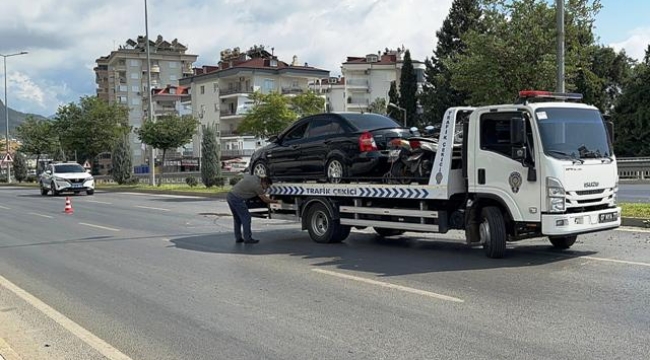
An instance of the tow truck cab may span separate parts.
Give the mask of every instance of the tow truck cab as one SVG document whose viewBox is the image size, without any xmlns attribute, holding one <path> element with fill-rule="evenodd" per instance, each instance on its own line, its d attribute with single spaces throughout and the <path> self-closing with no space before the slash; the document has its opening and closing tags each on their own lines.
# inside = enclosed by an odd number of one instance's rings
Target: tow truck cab
<svg viewBox="0 0 650 360">
<path fill-rule="evenodd" d="M 474 109 L 469 118 L 467 126 L 466 166 L 464 170 L 468 193 L 472 194 L 474 202 L 491 203 L 502 208 L 509 217 L 506 221 L 510 226 L 510 236 L 522 238 L 542 235 L 572 243 L 577 234 L 604 230 L 620 226 L 620 208 L 616 206 L 616 196 L 618 188 L 618 174 L 609 129 L 598 108 L 577 102 L 583 98 L 580 94 L 522 91 L 518 103 L 511 105 L 487 106 Z"/>
</svg>

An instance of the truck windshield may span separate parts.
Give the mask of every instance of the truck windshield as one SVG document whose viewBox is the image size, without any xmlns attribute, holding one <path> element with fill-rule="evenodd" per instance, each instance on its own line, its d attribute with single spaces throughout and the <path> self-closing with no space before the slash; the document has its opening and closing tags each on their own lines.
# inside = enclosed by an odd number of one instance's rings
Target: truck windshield
<svg viewBox="0 0 650 360">
<path fill-rule="evenodd" d="M 536 113 L 544 152 L 550 156 L 563 159 L 570 158 L 574 159 L 605 158 L 612 156 L 612 150 L 602 117 L 599 111 L 592 109 L 560 108 L 540 108 Z"/>
</svg>

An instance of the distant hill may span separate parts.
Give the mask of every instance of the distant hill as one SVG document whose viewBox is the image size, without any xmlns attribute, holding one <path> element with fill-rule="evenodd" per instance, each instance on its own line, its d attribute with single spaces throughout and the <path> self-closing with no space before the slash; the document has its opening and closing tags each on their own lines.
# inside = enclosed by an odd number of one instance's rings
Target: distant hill
<svg viewBox="0 0 650 360">
<path fill-rule="evenodd" d="M 30 114 L 38 119 L 47 120 L 47 118 L 39 115 L 23 113 L 9 108 L 9 128 L 10 134 L 13 133 L 14 129 L 25 121 L 25 120 Z M 5 116 L 5 107 L 4 103 L 0 99 L 0 137 L 4 138 L 6 126 Z"/>
</svg>

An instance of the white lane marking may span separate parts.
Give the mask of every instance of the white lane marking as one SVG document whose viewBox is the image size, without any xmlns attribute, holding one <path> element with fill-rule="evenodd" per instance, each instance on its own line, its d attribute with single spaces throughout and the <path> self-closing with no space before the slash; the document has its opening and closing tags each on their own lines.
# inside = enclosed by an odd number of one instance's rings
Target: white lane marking
<svg viewBox="0 0 650 360">
<path fill-rule="evenodd" d="M 141 206 L 136 206 L 134 207 L 145 209 L 157 210 L 162 211 L 171 211 L 170 209 L 160 208 L 155 207 Z"/>
<path fill-rule="evenodd" d="M 617 263 L 621 264 L 632 265 L 648 267 L 650 267 L 650 263 L 637 262 L 633 261 L 618 260 L 616 259 L 603 258 L 588 256 L 580 256 L 577 258 L 580 258 L 598 261 Z"/>
<path fill-rule="evenodd" d="M 4 206 L 2 206 L 0 204 L 0 209 L 9 210 L 10 210 L 12 209 Z"/>
<path fill-rule="evenodd" d="M 333 276 L 350 280 L 353 280 L 379 286 L 398 290 L 420 295 L 422 295 L 442 300 L 463 303 L 464 300 L 457 298 L 432 292 L 384 282 L 369 279 L 341 273 L 322 269 L 313 269 L 311 270 L 319 273 Z"/>
<path fill-rule="evenodd" d="M 132 360 L 132 359 L 109 344 L 51 307 L 0 275 L 0 286 L 7 289 L 28 303 L 87 344 L 107 358 L 111 360 Z"/>
<path fill-rule="evenodd" d="M 112 205 L 112 203 L 108 202 L 99 201 L 93 200 L 83 200 L 83 202 L 94 203 L 110 205 Z"/>
<path fill-rule="evenodd" d="M 82 225 L 97 228 L 112 231 L 121 231 L 118 229 L 112 228 L 103 226 L 86 223 L 81 223 L 81 222 L 78 224 Z"/>
<path fill-rule="evenodd" d="M 201 199 L 204 198 L 199 196 L 183 195 L 160 194 L 152 193 L 138 193 L 124 192 L 119 193 L 123 195 L 144 196 L 156 197 L 171 198 L 180 198 Z"/>
<path fill-rule="evenodd" d="M 53 218 L 53 216 L 41 214 L 33 212 L 31 212 L 27 214 L 43 217 L 46 218 Z"/>
<path fill-rule="evenodd" d="M 645 228 L 629 227 L 620 227 L 614 230 L 618 231 L 633 232 L 637 232 L 650 233 L 650 229 Z"/>
</svg>

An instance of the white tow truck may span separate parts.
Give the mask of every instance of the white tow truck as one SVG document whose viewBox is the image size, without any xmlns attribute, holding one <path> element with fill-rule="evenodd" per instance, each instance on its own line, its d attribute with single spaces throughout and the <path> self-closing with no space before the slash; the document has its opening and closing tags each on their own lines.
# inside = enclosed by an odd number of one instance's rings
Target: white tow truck
<svg viewBox="0 0 650 360">
<path fill-rule="evenodd" d="M 479 107 L 456 107 L 447 110 L 442 123 L 435 160 L 428 184 L 330 183 L 275 182 L 268 193 L 280 202 L 270 206 L 268 217 L 272 218 L 301 220 L 303 230 L 307 229 L 313 241 L 320 243 L 337 243 L 346 239 L 352 227 L 361 228 L 372 227 L 380 236 L 393 236 L 407 232 L 446 233 L 450 230 L 464 230 L 468 245 L 482 245 L 488 257 L 499 258 L 505 254 L 506 242 L 547 236 L 554 247 L 564 249 L 571 247 L 579 234 L 609 230 L 620 226 L 620 208 L 615 204 L 618 185 L 618 172 L 611 139 L 613 129 L 597 108 L 581 103 L 581 94 L 522 91 L 517 103 Z M 459 131 L 462 126 L 462 146 L 454 147 L 454 135 Z M 461 115 L 470 113 L 459 121 Z"/>
</svg>

